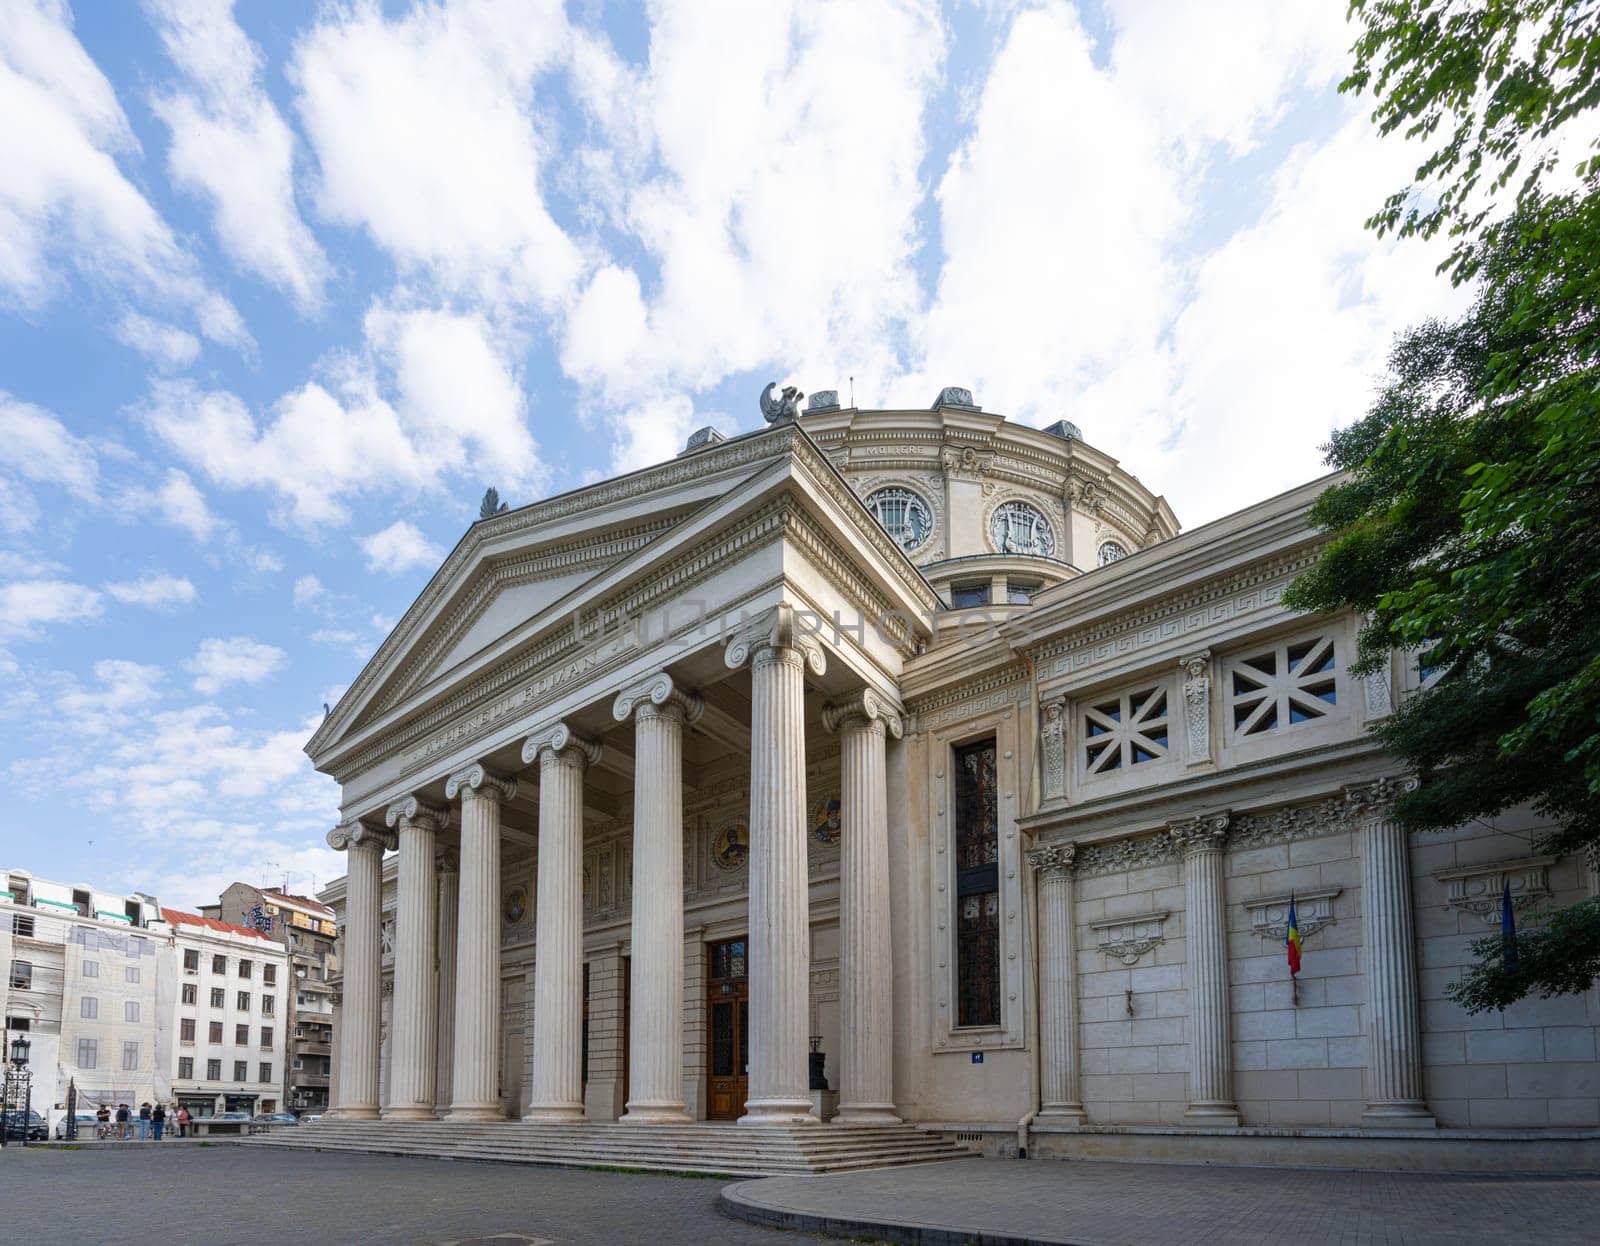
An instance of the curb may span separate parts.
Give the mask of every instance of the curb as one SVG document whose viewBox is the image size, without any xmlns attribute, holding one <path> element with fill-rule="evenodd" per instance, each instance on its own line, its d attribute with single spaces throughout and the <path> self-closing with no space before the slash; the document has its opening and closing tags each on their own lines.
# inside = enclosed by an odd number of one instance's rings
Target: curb
<svg viewBox="0 0 1600 1246">
<path fill-rule="evenodd" d="M 717 1205 L 720 1211 L 731 1218 L 765 1227 L 819 1234 L 830 1237 L 893 1243 L 897 1246 L 1090 1246 L 1063 1238 L 1040 1238 L 962 1229 L 946 1225 L 895 1222 L 837 1215 L 823 1215 L 774 1207 L 760 1202 L 745 1191 L 746 1187 L 762 1184 L 759 1180 L 731 1185 L 720 1192 Z"/>
</svg>

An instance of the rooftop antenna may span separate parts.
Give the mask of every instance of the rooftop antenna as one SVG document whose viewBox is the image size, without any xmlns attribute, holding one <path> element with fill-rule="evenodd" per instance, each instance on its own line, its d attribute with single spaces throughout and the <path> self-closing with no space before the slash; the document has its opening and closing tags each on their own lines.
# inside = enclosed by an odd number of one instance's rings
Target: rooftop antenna
<svg viewBox="0 0 1600 1246">
<path fill-rule="evenodd" d="M 855 406 L 853 387 L 853 375 L 849 376 L 850 398 L 850 404 L 853 410 Z"/>
</svg>

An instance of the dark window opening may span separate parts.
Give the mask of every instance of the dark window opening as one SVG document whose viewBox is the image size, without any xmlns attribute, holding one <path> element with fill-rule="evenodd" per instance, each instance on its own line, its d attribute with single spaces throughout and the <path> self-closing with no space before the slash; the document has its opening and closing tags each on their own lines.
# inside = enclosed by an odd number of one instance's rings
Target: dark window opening
<svg viewBox="0 0 1600 1246">
<path fill-rule="evenodd" d="M 997 750 L 993 737 L 953 749 L 956 862 L 957 969 L 957 1027 L 998 1025 L 1000 1021 L 999 988 L 1000 955 L 999 924 Z"/>
</svg>

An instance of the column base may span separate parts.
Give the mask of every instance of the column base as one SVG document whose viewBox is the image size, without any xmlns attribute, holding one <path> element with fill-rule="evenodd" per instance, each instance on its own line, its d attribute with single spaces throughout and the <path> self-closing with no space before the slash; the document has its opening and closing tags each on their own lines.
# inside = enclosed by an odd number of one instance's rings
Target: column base
<svg viewBox="0 0 1600 1246">
<path fill-rule="evenodd" d="M 330 1120 L 360 1121 L 375 1120 L 380 1119 L 380 1110 L 375 1106 L 361 1106 L 359 1107 L 341 1107 L 332 1109 L 324 1115 Z"/>
<path fill-rule="evenodd" d="M 842 1105 L 831 1119 L 832 1123 L 847 1125 L 875 1126 L 892 1125 L 903 1123 L 901 1118 L 896 1114 L 892 1103 L 861 1103 Z"/>
<path fill-rule="evenodd" d="M 1043 1107 L 1035 1116 L 1034 1124 L 1069 1126 L 1081 1126 L 1087 1124 L 1087 1114 L 1081 1104 L 1060 1104 Z"/>
<path fill-rule="evenodd" d="M 435 1121 L 439 1118 L 434 1108 L 423 1106 L 394 1106 L 382 1110 L 380 1114 L 382 1120 L 401 1122 Z"/>
<path fill-rule="evenodd" d="M 1437 1121 L 1422 1100 L 1369 1102 L 1361 1118 L 1361 1126 L 1369 1128 L 1407 1129 L 1437 1129 Z"/>
<path fill-rule="evenodd" d="M 1183 1124 L 1187 1126 L 1218 1128 L 1239 1128 L 1240 1118 L 1235 1104 L 1228 1102 L 1207 1102 L 1191 1104 L 1185 1112 L 1183 1118 Z"/>
<path fill-rule="evenodd" d="M 813 1125 L 820 1124 L 809 1098 L 775 1098 L 747 1101 L 745 1114 L 737 1120 L 739 1125 Z"/>
<path fill-rule="evenodd" d="M 443 1119 L 450 1122 L 470 1123 L 496 1122 L 505 1120 L 504 1110 L 498 1102 L 493 1104 L 466 1104 L 452 1105 Z"/>
<path fill-rule="evenodd" d="M 521 1119 L 525 1122 L 532 1123 L 586 1124 L 590 1119 L 581 1103 L 566 1103 L 530 1104 Z"/>
<path fill-rule="evenodd" d="M 633 1125 L 652 1125 L 685 1124 L 693 1123 L 693 1119 L 680 1103 L 674 1104 L 670 1103 L 638 1104 L 630 1103 L 622 1116 L 618 1118 L 617 1123 Z"/>
</svg>

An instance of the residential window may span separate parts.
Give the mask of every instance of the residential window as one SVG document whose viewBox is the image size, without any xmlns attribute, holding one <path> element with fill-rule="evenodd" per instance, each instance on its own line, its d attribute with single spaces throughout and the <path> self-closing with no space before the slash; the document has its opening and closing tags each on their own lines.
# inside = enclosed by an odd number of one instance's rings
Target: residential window
<svg viewBox="0 0 1600 1246">
<path fill-rule="evenodd" d="M 97 1068 L 97 1039 L 81 1038 L 78 1040 L 77 1059 L 77 1064 L 80 1069 L 87 1069 L 91 1070 Z"/>
<path fill-rule="evenodd" d="M 127 966 L 125 969 L 125 982 L 129 984 L 137 984 L 141 982 L 141 969 L 137 967 Z"/>
<path fill-rule="evenodd" d="M 194 1044 L 196 1036 L 196 1023 L 195 1018 L 180 1018 L 180 1041 L 189 1044 Z"/>
<path fill-rule="evenodd" d="M 210 1005 L 215 1008 L 221 1008 L 225 1006 L 225 988 L 212 988 L 210 992 Z"/>
<path fill-rule="evenodd" d="M 139 1067 L 139 1050 L 140 1046 L 137 1041 L 124 1041 L 123 1046 L 122 1071 L 137 1071 Z"/>
<path fill-rule="evenodd" d="M 247 991 L 241 991 L 237 993 L 236 1003 L 239 1010 L 244 1011 L 249 1011 L 251 1007 L 251 994 Z"/>
<path fill-rule="evenodd" d="M 198 973 L 200 953 L 197 949 L 185 949 L 183 956 L 183 968 L 186 973 Z"/>
<path fill-rule="evenodd" d="M 259 1081 L 263 1083 L 271 1083 L 273 1079 L 272 1073 L 273 1067 L 271 1063 L 267 1062 L 263 1062 L 259 1064 Z"/>
<path fill-rule="evenodd" d="M 259 1030 L 260 1046 L 265 1049 L 272 1049 L 274 1038 L 274 1027 L 270 1026 L 264 1026 Z"/>
<path fill-rule="evenodd" d="M 221 1044 L 223 1041 L 223 1023 L 220 1021 L 213 1021 L 209 1023 L 208 1032 L 208 1041 L 213 1044 Z"/>
<path fill-rule="evenodd" d="M 125 1001 L 124 1014 L 124 1018 L 125 1022 L 136 1023 L 140 1022 L 140 1003 L 136 1000 Z"/>
<path fill-rule="evenodd" d="M 218 1058 L 213 1058 L 207 1060 L 207 1079 L 211 1081 L 220 1081 L 222 1074 L 222 1061 Z"/>
<path fill-rule="evenodd" d="M 92 960 L 86 959 L 81 962 L 81 973 L 84 978 L 99 978 L 99 962 Z"/>
<path fill-rule="evenodd" d="M 983 607 L 990 604 L 991 585 L 987 582 L 969 584 L 952 586 L 952 607 L 957 609 Z"/>
<path fill-rule="evenodd" d="M 247 980 L 251 978 L 252 974 L 252 962 L 247 959 L 241 959 L 238 968 L 238 978 Z"/>
<path fill-rule="evenodd" d="M 214 955 L 212 959 L 212 972 L 218 974 L 226 974 L 227 968 L 227 960 L 225 955 Z"/>
<path fill-rule="evenodd" d="M 233 1080 L 240 1082 L 245 1082 L 248 1078 L 248 1061 L 244 1060 L 236 1060 L 233 1065 Z"/>
<path fill-rule="evenodd" d="M 193 983 L 183 983 L 181 990 L 181 1002 L 186 1005 L 195 1005 L 197 1002 L 197 985 Z"/>
<path fill-rule="evenodd" d="M 301 1070 L 303 1067 L 303 1060 L 300 1058 L 295 1058 L 292 1063 L 292 1067 L 296 1070 Z"/>
<path fill-rule="evenodd" d="M 265 985 L 274 985 L 276 982 L 276 965 L 268 963 L 263 965 L 263 971 L 262 980 Z"/>
<path fill-rule="evenodd" d="M 32 990 L 33 966 L 30 962 L 19 960 L 12 960 L 9 978 L 9 988 L 15 990 Z"/>
<path fill-rule="evenodd" d="M 1338 703 L 1336 651 L 1333 636 L 1325 635 L 1283 642 L 1265 650 L 1230 662 L 1226 684 L 1231 732 L 1236 739 L 1255 736 L 1323 719 Z"/>
<path fill-rule="evenodd" d="M 270 1016 L 275 1015 L 275 996 L 269 994 L 263 996 L 261 1002 L 263 1015 Z"/>
<path fill-rule="evenodd" d="M 80 1018 L 93 1020 L 98 1018 L 98 1001 L 97 997 L 85 995 L 80 1000 Z"/>
<path fill-rule="evenodd" d="M 956 853 L 957 961 L 957 1027 L 999 1025 L 1000 924 L 998 808 L 996 740 L 991 738 L 954 748 L 954 802 Z"/>
<path fill-rule="evenodd" d="M 192 1057 L 180 1057 L 178 1061 L 178 1077 L 183 1080 L 192 1080 L 194 1076 L 194 1061 Z"/>
<path fill-rule="evenodd" d="M 248 1045 L 249 1041 L 249 1028 L 248 1024 L 237 1024 L 235 1031 L 235 1042 L 239 1045 Z"/>
</svg>

